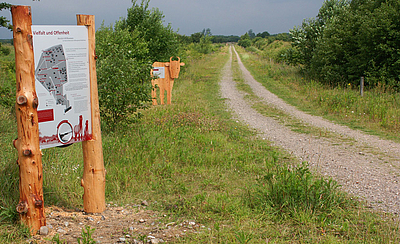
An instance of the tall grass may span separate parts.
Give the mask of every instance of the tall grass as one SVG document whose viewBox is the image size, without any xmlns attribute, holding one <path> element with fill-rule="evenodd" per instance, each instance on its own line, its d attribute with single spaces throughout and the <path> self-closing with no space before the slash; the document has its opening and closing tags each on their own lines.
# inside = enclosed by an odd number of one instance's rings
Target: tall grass
<svg viewBox="0 0 400 244">
<path fill-rule="evenodd" d="M 186 67 L 174 84 L 172 105 L 156 106 L 143 112 L 143 118 L 135 124 L 118 126 L 113 130 L 103 129 L 103 147 L 106 170 L 106 200 L 121 205 L 129 203 L 137 204 L 147 199 L 150 208 L 170 217 L 167 221 L 191 220 L 204 225 L 203 229 L 176 240 L 177 243 L 241 243 L 288 242 L 292 243 L 317 242 L 332 243 L 399 242 L 398 229 L 390 215 L 373 213 L 338 191 L 334 182 L 312 175 L 304 165 L 299 165 L 286 153 L 272 146 L 267 141 L 255 139 L 255 133 L 242 124 L 232 120 L 232 114 L 228 111 L 219 95 L 220 72 L 228 59 L 227 49 L 223 48 L 215 53 L 200 58 L 184 60 Z M 82 159 L 80 143 L 66 148 L 56 148 L 43 150 L 45 204 L 72 208 L 82 208 L 81 196 L 83 191 L 79 183 L 82 172 Z M 0 122 L 1 138 L 0 165 L 1 207 L 14 206 L 18 200 L 18 170 L 15 163 L 16 153 L 10 144 L 16 135 L 15 121 L 9 113 L 3 113 Z M 0 243 L 24 242 L 23 229 L 8 219 L 0 223 Z M 13 207 L 6 211 L 0 210 L 3 215 L 9 214 Z"/>
</svg>

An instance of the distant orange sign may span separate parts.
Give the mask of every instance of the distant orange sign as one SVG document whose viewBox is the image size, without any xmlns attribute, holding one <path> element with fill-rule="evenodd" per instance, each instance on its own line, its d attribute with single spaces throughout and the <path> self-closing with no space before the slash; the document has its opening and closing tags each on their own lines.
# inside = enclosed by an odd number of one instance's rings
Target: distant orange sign
<svg viewBox="0 0 400 244">
<path fill-rule="evenodd" d="M 167 104 L 171 104 L 172 91 L 174 79 L 179 77 L 180 67 L 186 65 L 180 62 L 179 56 L 177 61 L 173 61 L 171 56 L 170 62 L 153 62 L 152 77 L 153 77 L 152 84 L 153 88 L 152 89 L 152 97 L 153 105 L 157 105 L 157 88 L 159 88 L 159 93 L 161 104 L 164 104 L 164 96 L 165 90 L 167 93 Z"/>
</svg>

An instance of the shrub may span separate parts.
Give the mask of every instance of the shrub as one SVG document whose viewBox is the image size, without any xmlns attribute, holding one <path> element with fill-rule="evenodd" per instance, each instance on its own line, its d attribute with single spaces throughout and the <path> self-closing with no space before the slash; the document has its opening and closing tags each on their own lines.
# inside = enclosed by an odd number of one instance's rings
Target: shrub
<svg viewBox="0 0 400 244">
<path fill-rule="evenodd" d="M 16 87 L 15 74 L 15 62 L 13 61 L 1 61 L 0 59 L 0 105 L 10 109 L 10 111 L 13 107 L 15 102 Z"/>
<path fill-rule="evenodd" d="M 117 23 L 116 28 L 103 26 L 96 32 L 96 52 L 98 56 L 97 67 L 99 94 L 100 109 L 102 117 L 109 127 L 121 122 L 128 122 L 132 119 L 138 118 L 140 114 L 136 112 L 140 109 L 146 108 L 146 102 L 150 100 L 151 87 L 150 76 L 151 62 L 146 58 L 148 51 L 146 42 L 140 37 L 138 32 L 120 28 Z"/>
<path fill-rule="evenodd" d="M 250 206 L 261 211 L 265 211 L 282 216 L 289 216 L 293 217 L 296 213 L 303 212 L 307 212 L 313 214 L 321 214 L 323 215 L 330 214 L 332 210 L 339 207 L 344 208 L 347 201 L 345 197 L 338 190 L 338 184 L 334 181 L 330 179 L 326 180 L 322 178 L 316 179 L 310 172 L 306 163 L 303 164 L 293 169 L 281 166 L 277 166 L 276 171 L 266 173 L 258 182 L 250 196 L 249 200 Z"/>
<path fill-rule="evenodd" d="M 238 45 L 242 46 L 242 47 L 246 48 L 251 46 L 251 40 L 249 39 L 242 39 L 238 41 Z"/>
<path fill-rule="evenodd" d="M 143 39 L 148 44 L 148 56 L 151 62 L 159 62 L 168 61 L 171 56 L 178 56 L 180 45 L 178 41 L 178 35 L 173 30 L 170 24 L 164 26 L 163 21 L 164 15 L 158 8 L 149 9 L 149 4 L 150 0 L 142 0 L 139 6 L 136 1 L 133 1 L 133 6 L 128 9 L 127 18 L 123 18 L 121 21 L 121 27 L 129 30 L 130 31 L 137 31 Z"/>
<path fill-rule="evenodd" d="M 172 29 L 170 25 L 163 26 L 163 13 L 157 9 L 148 10 L 150 0 L 142 0 L 141 4 L 137 4 L 135 0 L 132 7 L 128 9 L 127 18 L 122 18 L 116 22 L 115 27 L 106 27 L 102 26 L 97 32 L 96 43 L 96 49 L 98 57 L 97 67 L 99 86 L 99 94 L 101 115 L 103 119 L 110 128 L 115 128 L 116 123 L 126 122 L 130 122 L 140 117 L 139 109 L 145 109 L 148 103 L 151 99 L 151 79 L 150 72 L 153 62 L 157 61 L 160 62 L 167 61 L 172 56 L 178 56 L 180 48 L 177 35 Z"/>
</svg>

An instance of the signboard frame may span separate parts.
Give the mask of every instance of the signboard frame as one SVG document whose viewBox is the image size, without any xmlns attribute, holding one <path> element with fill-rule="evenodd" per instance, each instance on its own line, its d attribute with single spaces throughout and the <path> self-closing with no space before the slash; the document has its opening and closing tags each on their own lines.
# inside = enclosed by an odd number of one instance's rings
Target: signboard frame
<svg viewBox="0 0 400 244">
<path fill-rule="evenodd" d="M 39 101 L 38 113 L 39 127 L 40 148 L 43 149 L 58 146 L 63 146 L 78 142 L 89 140 L 92 138 L 92 125 L 90 97 L 89 54 L 88 34 L 88 30 L 86 26 L 67 25 L 32 25 L 32 29 L 35 63 L 35 86 Z"/>
</svg>

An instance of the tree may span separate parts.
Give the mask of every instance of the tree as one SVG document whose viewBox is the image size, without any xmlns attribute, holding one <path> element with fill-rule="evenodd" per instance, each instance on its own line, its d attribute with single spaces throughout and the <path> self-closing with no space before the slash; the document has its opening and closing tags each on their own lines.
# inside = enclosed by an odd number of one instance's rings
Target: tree
<svg viewBox="0 0 400 244">
<path fill-rule="evenodd" d="M 242 47 L 246 48 L 250 46 L 251 46 L 251 42 L 250 37 L 248 33 L 245 33 L 245 34 L 241 36 L 239 42 L 238 40 L 238 45 L 242 46 Z"/>
<path fill-rule="evenodd" d="M 202 37 L 202 33 L 200 32 L 196 32 L 198 33 L 193 33 L 191 36 L 192 42 L 195 43 L 199 43 Z"/>
<path fill-rule="evenodd" d="M 148 44 L 149 53 L 148 54 L 152 62 L 158 61 L 159 62 L 169 60 L 170 57 L 178 54 L 180 47 L 177 37 L 177 35 L 172 29 L 171 25 L 164 26 L 163 23 L 164 14 L 157 8 L 149 9 L 149 4 L 150 0 L 142 0 L 140 4 L 135 0 L 132 7 L 128 9 L 127 18 L 123 18 L 121 21 L 121 28 L 125 28 L 131 31 L 137 31 Z"/>
<path fill-rule="evenodd" d="M 251 28 L 248 32 L 248 35 L 250 39 L 254 39 L 256 36 L 252 29 Z"/>
<path fill-rule="evenodd" d="M 265 38 L 271 35 L 270 34 L 268 31 L 263 31 L 265 32 L 259 33 L 256 35 L 258 37 Z"/>
<path fill-rule="evenodd" d="M 0 16 L 0 27 L 4 27 L 10 30 L 12 30 L 12 25 L 8 23 L 11 22 L 4 17 L 5 16 Z M 0 55 L 7 55 L 11 52 L 10 51 L 8 48 L 2 47 L 2 45 L 0 42 Z M 0 11 L 4 9 L 10 9 L 11 7 L 11 5 L 3 2 L 4 3 L 0 3 Z"/>
<path fill-rule="evenodd" d="M 0 27 L 4 27 L 10 30 L 12 30 L 12 25 L 8 23 L 11 22 L 4 17 L 5 16 L 0 16 Z M 0 11 L 4 9 L 9 9 L 11 8 L 11 4 L 3 2 L 4 3 L 0 3 Z"/>
<path fill-rule="evenodd" d="M 400 90 L 400 35 L 399 31 L 400 27 L 400 2 L 396 0 L 381 0 L 377 1 L 373 0 L 354 0 L 343 8 L 339 5 L 332 5 L 332 7 L 320 10 L 321 19 L 325 16 L 329 16 L 326 26 L 315 48 L 314 58 L 312 58 L 310 67 L 313 72 L 315 77 L 324 82 L 336 85 L 341 85 L 351 83 L 354 85 L 358 84 L 360 76 L 365 76 L 366 85 L 371 87 L 381 84 L 386 84 Z"/>
<path fill-rule="evenodd" d="M 121 122 L 131 122 L 130 118 L 136 119 L 140 114 L 136 112 L 140 109 L 147 108 L 147 102 L 151 100 L 151 79 L 150 72 L 153 62 L 158 61 L 160 62 L 169 60 L 170 56 L 177 56 L 179 51 L 178 35 L 173 32 L 170 25 L 164 26 L 163 21 L 164 15 L 157 9 L 148 10 L 149 0 L 142 0 L 140 5 L 133 1 L 133 6 L 127 10 L 127 18 L 122 18 L 113 26 L 106 27 L 102 26 L 96 33 L 96 52 L 98 56 L 97 69 L 99 88 L 100 108 L 103 119 L 110 128 Z"/>
<path fill-rule="evenodd" d="M 241 39 L 239 38 L 241 37 L 232 35 L 228 36 L 218 35 L 213 35 L 212 38 L 212 42 L 215 43 L 220 43 L 233 42 L 237 42 Z"/>
<path fill-rule="evenodd" d="M 208 29 L 203 29 L 202 34 L 204 37 L 208 37 L 213 35 L 212 34 L 210 28 L 206 28 Z"/>
<path fill-rule="evenodd" d="M 312 61 L 313 55 L 316 49 L 318 41 L 322 38 L 325 28 L 332 22 L 334 22 L 335 18 L 341 13 L 345 11 L 345 9 L 348 5 L 348 0 L 327 0 L 320 9 L 318 14 L 316 18 L 313 18 L 304 20 L 301 26 L 294 27 L 290 32 L 292 40 L 292 45 L 294 49 L 296 49 L 300 56 L 300 62 L 308 67 L 310 66 Z"/>
</svg>

